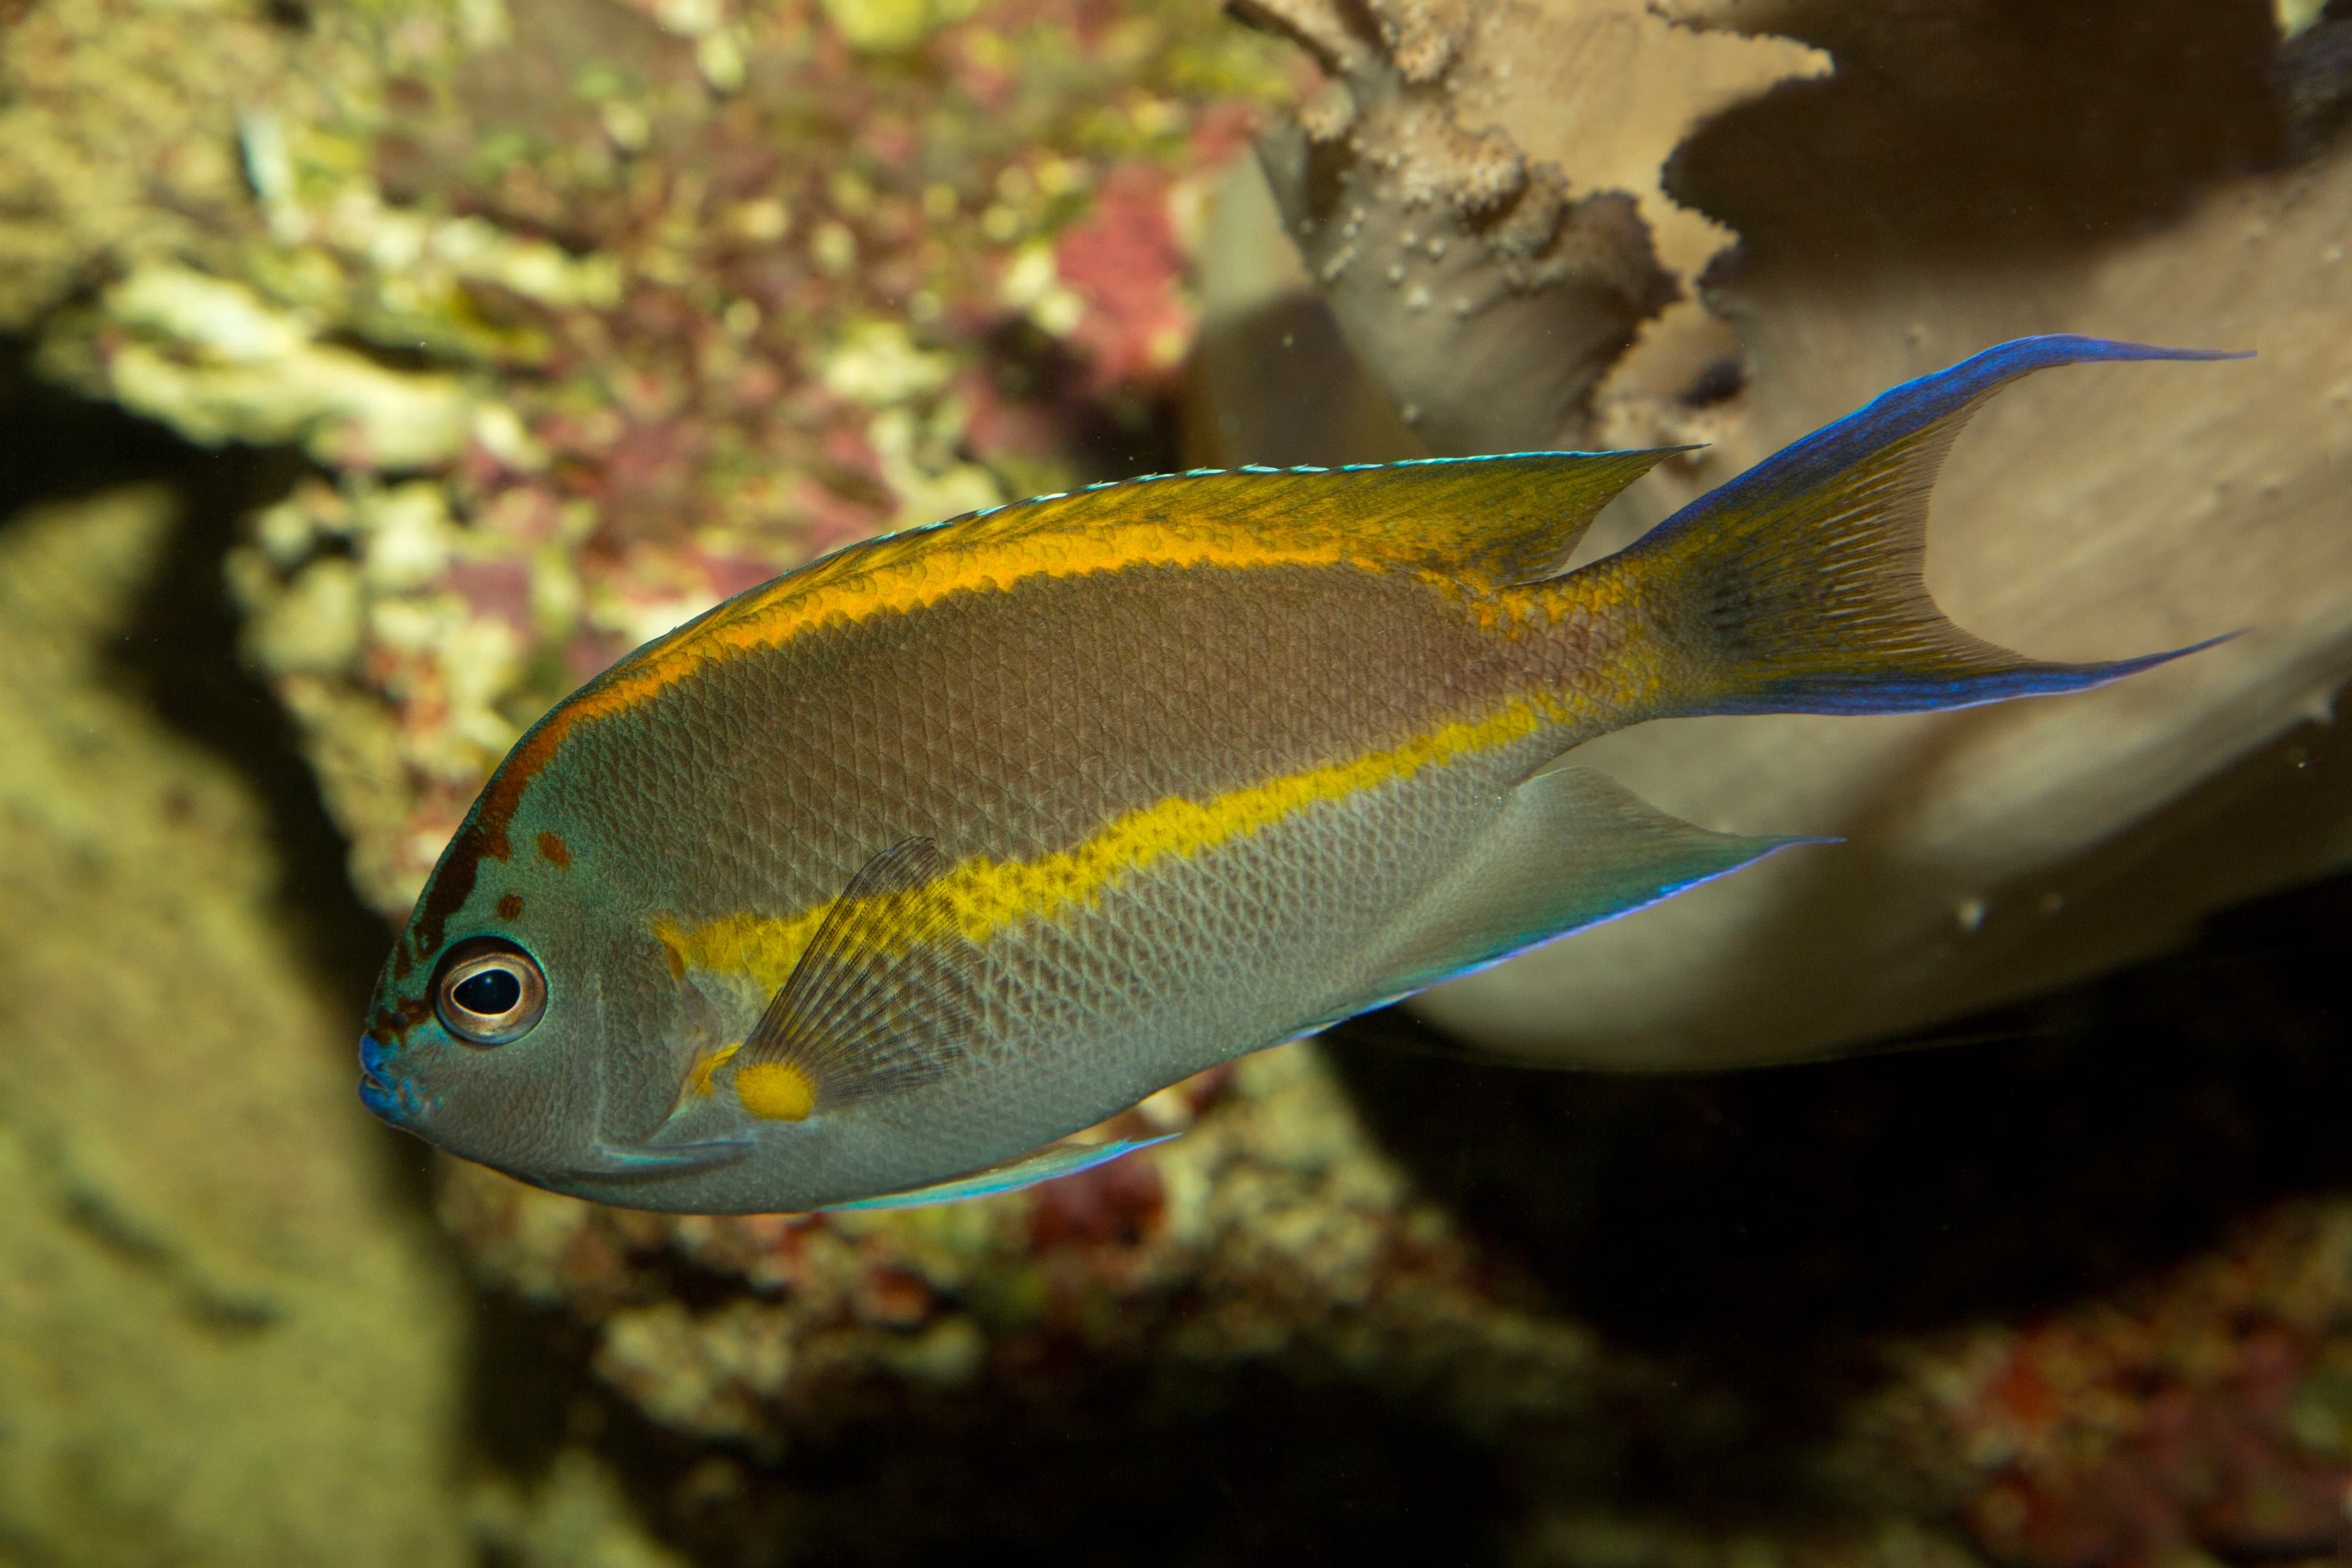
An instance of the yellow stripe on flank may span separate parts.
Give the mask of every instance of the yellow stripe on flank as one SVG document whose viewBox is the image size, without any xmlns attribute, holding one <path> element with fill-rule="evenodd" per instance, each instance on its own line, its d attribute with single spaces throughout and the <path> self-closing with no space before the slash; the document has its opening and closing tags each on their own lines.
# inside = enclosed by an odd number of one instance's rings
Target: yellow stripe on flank
<svg viewBox="0 0 2352 1568">
<path fill-rule="evenodd" d="M 1169 859 L 1190 857 L 1263 829 L 1302 810 L 1523 738 L 1564 717 L 1559 703 L 1546 698 L 1521 698 L 1475 720 L 1448 722 L 1393 748 L 1280 777 L 1201 803 L 1174 795 L 1123 816 L 1076 848 L 1020 862 L 975 857 L 960 864 L 941 880 L 963 936 L 978 943 L 1024 920 L 1049 918 L 1092 901 L 1113 882 Z M 709 973 L 749 976 L 764 994 L 781 987 L 831 906 L 824 903 L 785 918 L 738 913 L 688 928 L 666 916 L 655 921 L 655 935 L 690 967 Z"/>
</svg>

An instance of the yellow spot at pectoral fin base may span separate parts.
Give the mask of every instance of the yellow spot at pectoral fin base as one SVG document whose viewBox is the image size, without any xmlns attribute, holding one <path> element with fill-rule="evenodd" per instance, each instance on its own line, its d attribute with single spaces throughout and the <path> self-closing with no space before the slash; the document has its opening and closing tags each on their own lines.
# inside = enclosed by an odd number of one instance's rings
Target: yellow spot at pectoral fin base
<svg viewBox="0 0 2352 1568">
<path fill-rule="evenodd" d="M 798 1121 L 806 1119 L 814 1107 L 814 1085 L 800 1068 L 788 1063 L 762 1063 L 746 1065 L 736 1073 L 734 1082 L 735 1092 L 746 1110 L 761 1120 Z"/>
<path fill-rule="evenodd" d="M 752 1062 L 739 1068 L 732 1077 L 733 1090 L 745 1110 L 761 1120 L 799 1121 L 806 1119 L 814 1107 L 815 1088 L 804 1070 L 789 1063 Z M 696 1062 L 687 1083 L 692 1093 L 704 1097 L 715 1093 L 717 1074 L 742 1050 L 741 1042 L 728 1045 Z"/>
</svg>

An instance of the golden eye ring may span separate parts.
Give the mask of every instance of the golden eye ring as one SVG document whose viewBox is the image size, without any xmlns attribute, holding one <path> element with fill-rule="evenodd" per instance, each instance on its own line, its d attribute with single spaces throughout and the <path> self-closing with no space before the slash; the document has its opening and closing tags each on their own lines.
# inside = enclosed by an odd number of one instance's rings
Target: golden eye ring
<svg viewBox="0 0 2352 1568">
<path fill-rule="evenodd" d="M 544 974 L 536 960 L 520 946 L 500 937 L 477 937 L 457 943 L 445 954 L 436 971 L 433 987 L 435 1011 L 441 1024 L 457 1038 L 478 1047 L 497 1047 L 521 1037 L 534 1026 L 545 1010 L 548 994 Z"/>
</svg>

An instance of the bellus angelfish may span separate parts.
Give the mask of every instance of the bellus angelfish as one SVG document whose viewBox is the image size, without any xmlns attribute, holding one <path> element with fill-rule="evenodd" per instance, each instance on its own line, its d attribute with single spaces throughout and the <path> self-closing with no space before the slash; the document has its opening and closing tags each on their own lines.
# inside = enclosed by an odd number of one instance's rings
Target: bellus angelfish
<svg viewBox="0 0 2352 1568">
<path fill-rule="evenodd" d="M 1961 423 L 2006 381 L 2067 362 L 2216 356 L 2063 335 L 2016 341 L 1893 391 L 1693 502 L 1627 549 L 1571 573 L 1563 564 L 1596 510 L 1666 452 L 1539 453 L 1349 468 L 1190 472 L 1049 496 L 849 546 L 732 600 L 628 656 L 541 719 L 498 768 L 442 858 L 383 974 L 361 1049 L 362 1099 L 377 1114 L 454 1152 L 555 1190 L 629 1206 L 723 1214 L 934 1198 L 1024 1184 L 1120 1151 L 1056 1142 L 1205 1067 L 1273 1045 L 1727 874 L 1797 840 L 1702 831 L 1557 758 L 1583 741 L 1652 717 L 1730 713 L 1917 711 L 2088 689 L 2191 650 L 2095 664 L 2040 663 L 1969 637 L 1940 615 L 1921 583 L 1927 489 Z"/>
</svg>

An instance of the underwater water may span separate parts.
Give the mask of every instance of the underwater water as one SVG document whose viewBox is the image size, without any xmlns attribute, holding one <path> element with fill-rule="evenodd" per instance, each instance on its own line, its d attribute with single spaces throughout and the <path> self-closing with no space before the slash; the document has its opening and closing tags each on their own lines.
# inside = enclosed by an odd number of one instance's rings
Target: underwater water
<svg viewBox="0 0 2352 1568">
<path fill-rule="evenodd" d="M 1185 1563 L 2307 1565 L 2352 1561 L 2351 759 L 2334 701 L 2352 663 L 2352 19 L 2340 5 L 1325 4 L 1063 0 L 388 0 L 381 5 L 0 1 L 0 1564 L 394 1564 Z M 2002 395 L 1960 437 L 1936 492 L 1926 583 L 1962 626 L 2044 660 L 2100 661 L 2242 636 L 2098 690 L 1946 712 L 1660 718 L 1579 747 L 1570 758 L 1711 832 L 1831 837 L 1327 1032 L 1180 1078 L 1098 1130 L 1159 1144 L 1066 1180 L 930 1208 L 666 1215 L 558 1196 L 387 1127 L 362 1106 L 355 1049 L 395 935 L 486 777 L 530 725 L 616 658 L 725 598 L 866 535 L 1097 482 L 1189 468 L 1684 446 L 1599 516 L 1580 565 L 1895 384 L 2045 331 L 2254 353 L 2247 362 L 2056 369 Z"/>
</svg>

